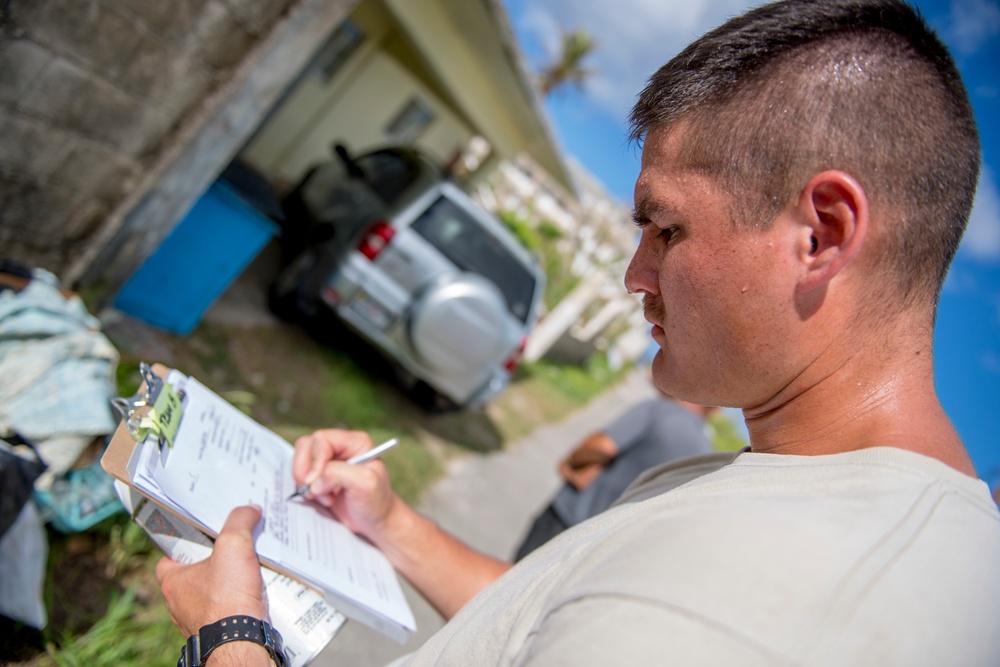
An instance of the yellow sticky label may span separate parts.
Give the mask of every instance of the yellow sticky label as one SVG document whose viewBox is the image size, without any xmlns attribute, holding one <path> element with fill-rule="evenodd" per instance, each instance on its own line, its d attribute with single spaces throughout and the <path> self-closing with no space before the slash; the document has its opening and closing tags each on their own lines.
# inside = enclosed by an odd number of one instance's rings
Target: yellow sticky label
<svg viewBox="0 0 1000 667">
<path fill-rule="evenodd" d="M 156 423 L 158 432 L 166 441 L 169 447 L 173 446 L 175 437 L 182 417 L 182 407 L 180 399 L 170 384 L 164 384 L 151 412 Z"/>
</svg>

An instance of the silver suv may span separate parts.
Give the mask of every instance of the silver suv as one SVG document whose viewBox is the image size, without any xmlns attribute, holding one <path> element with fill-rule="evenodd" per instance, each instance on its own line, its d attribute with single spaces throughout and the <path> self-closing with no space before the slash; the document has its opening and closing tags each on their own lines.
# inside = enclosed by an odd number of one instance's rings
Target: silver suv
<svg viewBox="0 0 1000 667">
<path fill-rule="evenodd" d="M 289 233 L 292 258 L 272 286 L 272 308 L 283 316 L 314 316 L 326 308 L 413 377 L 413 387 L 452 407 L 480 406 L 504 391 L 538 315 L 545 280 L 535 260 L 502 223 L 478 205 L 415 150 L 399 148 L 384 149 L 353 159 L 338 145 L 340 159 L 310 172 L 285 201 L 286 215 L 299 231 L 298 238 Z"/>
</svg>

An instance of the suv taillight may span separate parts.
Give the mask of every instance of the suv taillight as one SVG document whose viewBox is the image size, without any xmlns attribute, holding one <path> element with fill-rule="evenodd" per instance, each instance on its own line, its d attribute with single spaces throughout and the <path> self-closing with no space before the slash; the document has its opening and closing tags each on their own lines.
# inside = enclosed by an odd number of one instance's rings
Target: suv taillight
<svg viewBox="0 0 1000 667">
<path fill-rule="evenodd" d="M 518 348 L 512 354 L 504 363 L 504 367 L 508 372 L 513 373 L 519 365 L 528 341 L 528 335 L 522 335 Z"/>
<path fill-rule="evenodd" d="M 372 226 L 365 234 L 362 238 L 358 246 L 358 250 L 366 257 L 370 260 L 374 260 L 389 242 L 395 234 L 395 230 L 385 221 L 377 221 Z"/>
</svg>

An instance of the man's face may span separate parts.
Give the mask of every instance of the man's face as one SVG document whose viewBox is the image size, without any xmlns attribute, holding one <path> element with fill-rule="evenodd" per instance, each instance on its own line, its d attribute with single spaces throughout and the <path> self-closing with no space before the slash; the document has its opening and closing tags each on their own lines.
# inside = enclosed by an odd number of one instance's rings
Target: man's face
<svg viewBox="0 0 1000 667">
<path fill-rule="evenodd" d="M 700 404 L 751 407 L 762 404 L 795 377 L 796 359 L 789 354 L 797 320 L 793 301 L 796 275 L 794 231 L 784 212 L 765 230 L 742 229 L 732 223 L 726 195 L 711 176 L 683 168 L 677 158 L 682 128 L 670 132 L 654 131 L 645 139 L 641 171 L 635 187 L 636 220 L 642 228 L 640 243 L 626 274 L 627 289 L 643 294 L 646 319 L 653 323 L 652 336 L 661 348 L 653 362 L 654 381 L 662 390 L 678 398 Z"/>
</svg>

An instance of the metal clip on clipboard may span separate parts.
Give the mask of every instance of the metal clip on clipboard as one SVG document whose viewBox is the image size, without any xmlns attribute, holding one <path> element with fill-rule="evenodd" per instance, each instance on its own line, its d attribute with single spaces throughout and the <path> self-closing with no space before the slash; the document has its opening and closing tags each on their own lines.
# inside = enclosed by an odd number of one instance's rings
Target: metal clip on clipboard
<svg viewBox="0 0 1000 667">
<path fill-rule="evenodd" d="M 172 433 L 176 431 L 176 424 L 179 420 L 179 415 L 175 417 L 171 413 L 176 410 L 179 414 L 182 393 L 175 394 L 169 386 L 153 372 L 150 366 L 144 362 L 140 362 L 139 370 L 145 385 L 131 397 L 115 397 L 111 399 L 112 406 L 124 422 L 131 437 L 138 442 L 143 442 L 151 435 L 156 434 L 159 449 L 172 444 Z"/>
</svg>

